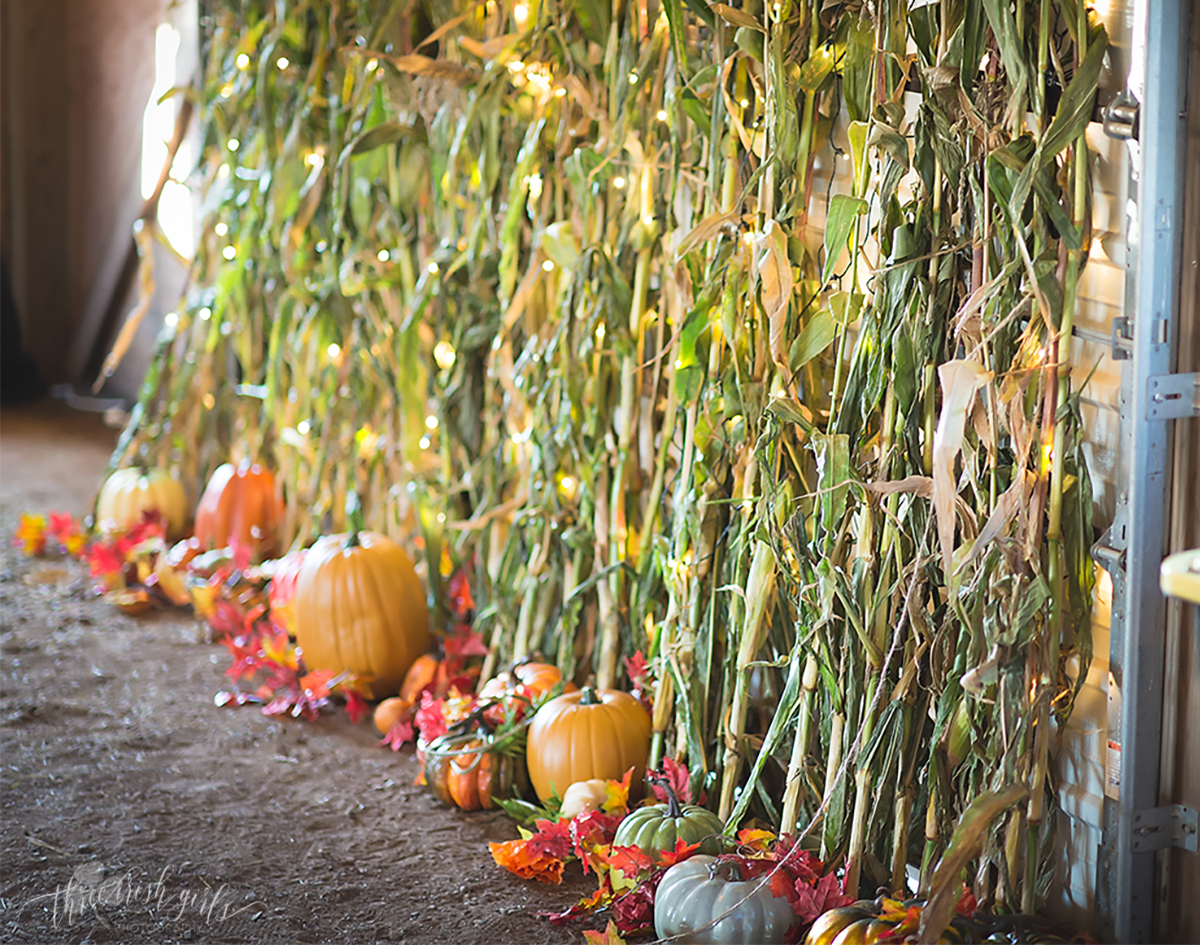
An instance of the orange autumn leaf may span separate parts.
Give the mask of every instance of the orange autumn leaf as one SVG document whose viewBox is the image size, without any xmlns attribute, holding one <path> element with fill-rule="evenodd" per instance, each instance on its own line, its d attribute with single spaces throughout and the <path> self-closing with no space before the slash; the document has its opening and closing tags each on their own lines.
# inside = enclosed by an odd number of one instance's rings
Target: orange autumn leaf
<svg viewBox="0 0 1200 945">
<path fill-rule="evenodd" d="M 557 885 L 561 883 L 565 864 L 563 860 L 537 852 L 529 841 L 524 838 L 500 843 L 490 842 L 489 847 L 496 863 L 518 876 L 547 884 Z"/>
<path fill-rule="evenodd" d="M 676 864 L 688 858 L 698 851 L 701 845 L 699 841 L 689 844 L 681 837 L 677 837 L 675 847 L 671 850 L 661 851 L 659 855 L 659 867 L 668 867 Z"/>
<path fill-rule="evenodd" d="M 30 557 L 42 554 L 45 550 L 47 521 L 43 515 L 26 513 L 21 515 L 18 526 L 15 533 L 14 544 L 20 546 L 23 555 Z"/>
<path fill-rule="evenodd" d="M 326 698 L 330 695 L 329 681 L 334 675 L 333 671 L 326 669 L 318 669 L 307 674 L 300 679 L 300 689 L 310 698 L 315 699 Z"/>
<path fill-rule="evenodd" d="M 589 943 L 594 943 L 594 945 L 625 945 L 625 939 L 620 935 L 615 923 L 612 919 L 609 919 L 606 929 L 603 933 L 595 930 L 583 930 L 583 934 Z"/>
<path fill-rule="evenodd" d="M 776 838 L 775 834 L 767 830 L 746 828 L 739 831 L 737 835 L 738 843 L 742 846 L 754 851 L 769 852 L 770 844 L 774 842 Z"/>
<path fill-rule="evenodd" d="M 629 768 L 620 781 L 608 780 L 606 787 L 606 800 L 601 809 L 606 813 L 614 813 L 618 811 L 627 809 L 633 768 Z"/>
</svg>

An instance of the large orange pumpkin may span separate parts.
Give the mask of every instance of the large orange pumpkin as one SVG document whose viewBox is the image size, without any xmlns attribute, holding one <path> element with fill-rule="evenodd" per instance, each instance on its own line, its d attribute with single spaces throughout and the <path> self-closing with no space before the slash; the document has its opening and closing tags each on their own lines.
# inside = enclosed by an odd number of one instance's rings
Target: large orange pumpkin
<svg viewBox="0 0 1200 945">
<path fill-rule="evenodd" d="M 197 508 L 195 520 L 195 535 L 204 548 L 224 548 L 233 540 L 250 547 L 255 558 L 269 557 L 278 551 L 278 529 L 284 513 L 283 505 L 276 493 L 273 473 L 257 464 L 244 460 L 236 468 L 228 463 L 219 466 L 212 474 Z"/>
<path fill-rule="evenodd" d="M 369 677 L 371 689 L 376 697 L 396 694 L 410 667 L 432 644 L 424 589 L 405 550 L 385 536 L 363 532 L 322 537 L 309 550 L 297 576 L 294 600 L 295 634 L 308 670 L 323 669 Z"/>
<path fill-rule="evenodd" d="M 545 802 L 554 793 L 561 795 L 574 783 L 593 779 L 620 780 L 628 769 L 634 768 L 630 797 L 639 797 L 651 739 L 651 718 L 639 700 L 628 693 L 616 690 L 595 690 L 586 686 L 581 692 L 564 694 L 540 707 L 529 726 L 526 754 L 530 780 L 540 799 Z"/>
</svg>

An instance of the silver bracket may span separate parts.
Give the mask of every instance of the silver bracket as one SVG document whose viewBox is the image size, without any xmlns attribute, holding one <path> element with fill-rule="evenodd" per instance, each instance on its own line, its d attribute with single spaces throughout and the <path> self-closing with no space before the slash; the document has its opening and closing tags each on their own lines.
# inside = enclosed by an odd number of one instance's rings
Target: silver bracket
<svg viewBox="0 0 1200 945">
<path fill-rule="evenodd" d="M 1131 848 L 1133 853 L 1150 852 L 1177 846 L 1193 853 L 1198 852 L 1198 831 L 1200 827 L 1200 811 L 1177 804 L 1141 810 L 1133 815 Z"/>
<path fill-rule="evenodd" d="M 1117 316 L 1112 321 L 1111 357 L 1113 361 L 1128 360 L 1132 354 L 1131 342 L 1133 337 L 1133 328 L 1131 319 L 1126 316 Z"/>
<path fill-rule="evenodd" d="M 1139 103 L 1129 90 L 1123 88 L 1103 112 L 1103 129 L 1107 136 L 1120 140 L 1138 139 L 1138 121 Z"/>
<path fill-rule="evenodd" d="M 1175 374 L 1153 375 L 1148 378 L 1146 420 L 1164 420 L 1200 417 L 1200 372 L 1187 374 Z"/>
</svg>

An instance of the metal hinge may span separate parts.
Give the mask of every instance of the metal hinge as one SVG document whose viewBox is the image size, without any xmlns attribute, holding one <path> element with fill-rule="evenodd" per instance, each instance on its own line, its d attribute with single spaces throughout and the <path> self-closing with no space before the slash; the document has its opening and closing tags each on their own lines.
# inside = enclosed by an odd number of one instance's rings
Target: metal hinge
<svg viewBox="0 0 1200 945">
<path fill-rule="evenodd" d="M 1184 805 L 1176 804 L 1138 811 L 1133 814 L 1131 851 L 1135 853 L 1150 852 L 1177 846 L 1191 852 L 1198 852 L 1198 830 L 1200 826 L 1200 813 Z"/>
<path fill-rule="evenodd" d="M 1122 89 L 1104 111 L 1103 118 L 1103 130 L 1110 137 L 1121 140 L 1138 139 L 1138 120 L 1139 104 L 1137 100 L 1127 89 Z"/>
<path fill-rule="evenodd" d="M 1117 361 L 1129 359 L 1132 355 L 1132 346 L 1125 343 L 1133 340 L 1133 325 L 1131 319 L 1127 316 L 1117 316 L 1112 320 L 1111 355 L 1112 360 Z"/>
<path fill-rule="evenodd" d="M 1146 420 L 1163 420 L 1188 418 L 1200 416 L 1200 373 L 1155 375 L 1148 378 Z"/>
</svg>

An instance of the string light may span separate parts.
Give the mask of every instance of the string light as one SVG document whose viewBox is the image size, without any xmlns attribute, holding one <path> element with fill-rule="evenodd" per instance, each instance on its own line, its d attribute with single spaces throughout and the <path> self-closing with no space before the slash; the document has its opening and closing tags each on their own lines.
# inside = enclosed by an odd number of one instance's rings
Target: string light
<svg viewBox="0 0 1200 945">
<path fill-rule="evenodd" d="M 431 261 L 427 267 L 427 271 L 431 274 L 437 274 L 439 271 L 439 264 L 435 261 Z"/>
<path fill-rule="evenodd" d="M 247 69 L 250 63 L 250 57 L 245 53 L 241 53 L 235 58 L 236 65 L 239 70 L 243 70 Z"/>
<path fill-rule="evenodd" d="M 390 252 L 386 249 L 380 249 L 377 254 L 377 259 L 381 262 L 385 262 L 389 261 L 390 257 Z"/>
<path fill-rule="evenodd" d="M 427 450 L 430 446 L 432 441 L 428 435 L 423 435 L 418 443 L 420 450 Z"/>
<path fill-rule="evenodd" d="M 230 138 L 227 143 L 227 147 L 231 152 L 235 152 L 239 149 L 240 145 L 240 140 L 236 138 Z"/>
<path fill-rule="evenodd" d="M 215 224 L 214 229 L 215 234 L 219 236 L 223 236 L 227 234 L 228 230 L 227 224 L 223 222 L 219 222 Z"/>
<path fill-rule="evenodd" d="M 433 415 L 428 415 L 425 419 L 425 427 L 431 431 L 438 429 L 439 423 L 438 418 Z"/>
<path fill-rule="evenodd" d="M 663 109 L 657 110 L 656 116 L 657 120 L 661 122 L 666 122 L 668 119 L 668 113 Z"/>
<path fill-rule="evenodd" d="M 327 349 L 327 353 L 330 359 L 337 359 L 341 352 L 340 346 L 335 343 L 331 343 Z"/>
<path fill-rule="evenodd" d="M 164 323 L 167 327 L 174 328 L 178 322 L 178 315 L 174 312 L 170 312 L 165 315 L 164 319 Z"/>
<path fill-rule="evenodd" d="M 635 84 L 639 81 L 639 77 L 638 73 L 634 72 L 630 72 L 628 78 L 629 82 L 631 85 Z"/>
<path fill-rule="evenodd" d="M 453 345 L 447 341 L 443 340 L 436 345 L 433 352 L 435 361 L 440 369 L 448 369 L 454 365 L 456 358 L 456 353 Z"/>
<path fill-rule="evenodd" d="M 368 60 L 366 67 L 367 72 L 373 72 L 378 66 L 378 61 L 375 57 Z"/>
<path fill-rule="evenodd" d="M 613 186 L 617 189 L 623 189 L 626 185 L 626 179 L 622 176 L 618 176 L 613 179 Z"/>
<path fill-rule="evenodd" d="M 548 259 L 543 261 L 541 268 L 546 272 L 550 272 L 554 270 L 555 266 L 552 260 Z"/>
<path fill-rule="evenodd" d="M 300 435 L 305 436 L 311 431 L 310 423 L 306 420 L 302 420 L 297 425 L 297 431 Z"/>
<path fill-rule="evenodd" d="M 276 61 L 276 65 L 279 70 L 285 70 L 290 64 L 289 60 L 285 57 L 279 57 Z"/>
<path fill-rule="evenodd" d="M 529 11 L 528 6 L 523 3 L 519 3 L 513 6 L 512 12 L 514 20 L 519 28 L 524 28 L 528 19 Z"/>
<path fill-rule="evenodd" d="M 233 260 L 237 254 L 236 248 L 232 245 L 227 245 L 222 251 L 222 256 L 227 260 Z"/>
</svg>

